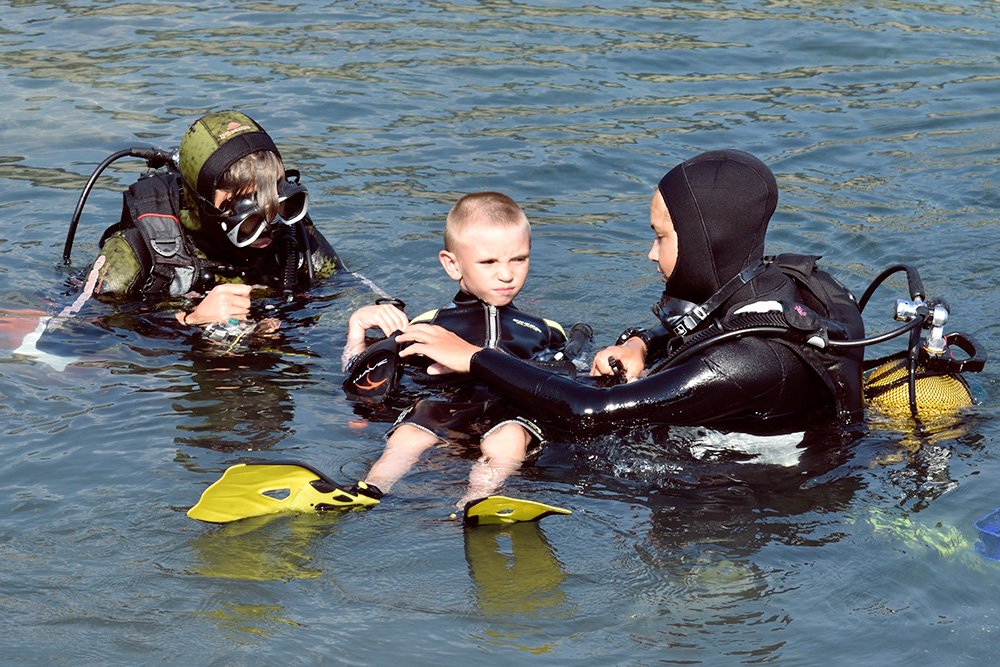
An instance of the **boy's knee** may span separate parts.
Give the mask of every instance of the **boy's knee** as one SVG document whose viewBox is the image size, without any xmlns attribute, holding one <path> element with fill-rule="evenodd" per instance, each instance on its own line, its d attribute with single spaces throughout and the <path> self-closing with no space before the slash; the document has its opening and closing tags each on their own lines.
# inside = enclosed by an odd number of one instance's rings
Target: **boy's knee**
<svg viewBox="0 0 1000 667">
<path fill-rule="evenodd" d="M 436 436 L 414 426 L 404 424 L 399 426 L 395 429 L 387 440 L 386 449 L 395 451 L 410 450 L 419 453 L 428 448 L 436 444 L 440 439 Z"/>
<path fill-rule="evenodd" d="M 508 423 L 495 430 L 482 440 L 480 447 L 484 458 L 492 460 L 499 460 L 520 461 L 525 458 L 528 446 L 532 440 L 532 436 L 527 429 L 516 423 Z"/>
</svg>

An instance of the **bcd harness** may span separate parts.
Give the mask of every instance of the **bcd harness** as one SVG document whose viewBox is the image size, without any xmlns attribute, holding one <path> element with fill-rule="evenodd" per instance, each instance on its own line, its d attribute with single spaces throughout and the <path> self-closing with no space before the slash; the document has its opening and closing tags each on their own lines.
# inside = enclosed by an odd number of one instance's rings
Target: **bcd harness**
<svg viewBox="0 0 1000 667">
<path fill-rule="evenodd" d="M 139 263 L 144 281 L 139 291 L 143 296 L 168 293 L 175 297 L 190 292 L 206 292 L 216 283 L 218 276 L 244 276 L 245 269 L 205 258 L 199 254 L 180 222 L 182 179 L 174 169 L 146 173 L 124 193 L 123 209 L 120 221 L 106 230 L 100 241 L 101 248 L 112 234 L 119 232 L 130 247 Z M 280 242 L 276 247 L 281 256 L 279 274 L 271 277 L 255 276 L 253 281 L 280 286 L 288 290 L 298 282 L 300 265 L 305 264 L 311 275 L 312 261 L 301 262 L 300 244 L 296 237 L 296 231 L 282 224 Z M 307 236 L 307 229 L 301 227 L 302 236 Z"/>
<path fill-rule="evenodd" d="M 772 264 L 793 280 L 797 288 L 798 300 L 794 302 L 764 301 L 749 303 L 737 308 L 724 318 L 717 318 L 699 331 L 676 336 L 667 344 L 667 354 L 650 372 L 655 373 L 678 364 L 704 348 L 726 341 L 751 335 L 772 337 L 793 352 L 823 381 L 836 401 L 838 413 L 845 415 L 861 409 L 861 393 L 860 378 L 850 377 L 844 370 L 844 356 L 863 355 L 862 348 L 844 348 L 831 346 L 829 341 L 846 341 L 864 332 L 850 332 L 847 325 L 854 319 L 862 328 L 860 310 L 853 296 L 831 276 L 815 266 L 819 256 L 783 254 L 768 257 L 740 274 L 719 292 L 729 291 L 729 295 L 717 295 L 691 311 L 697 315 L 697 321 L 693 322 L 690 314 L 678 318 L 672 330 L 689 331 L 711 317 L 712 311 L 720 306 L 739 288 Z"/>
<path fill-rule="evenodd" d="M 147 276 L 139 291 L 144 295 L 168 293 L 175 296 L 192 291 L 202 291 L 214 281 L 211 270 L 220 267 L 196 255 L 188 245 L 179 218 L 181 210 L 180 201 L 181 184 L 179 176 L 171 170 L 145 174 L 125 191 L 121 220 L 107 229 L 100 240 L 101 248 L 112 234 L 119 232 L 131 248 L 141 268 L 140 276 Z"/>
</svg>

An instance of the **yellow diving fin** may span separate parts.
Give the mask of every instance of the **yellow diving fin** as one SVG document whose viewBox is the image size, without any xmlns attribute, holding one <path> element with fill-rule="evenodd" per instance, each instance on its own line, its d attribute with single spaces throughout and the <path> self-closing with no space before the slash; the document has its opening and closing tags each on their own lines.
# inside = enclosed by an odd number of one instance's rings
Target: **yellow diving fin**
<svg viewBox="0 0 1000 667">
<path fill-rule="evenodd" d="M 359 482 L 357 489 L 347 490 L 340 487 L 325 475 L 308 465 L 297 461 L 239 463 L 227 469 L 222 477 L 205 490 L 199 502 L 187 512 L 188 516 L 197 520 L 214 523 L 226 523 L 252 517 L 284 512 L 313 512 L 350 507 L 363 507 L 377 504 L 382 494 L 375 488 Z"/>
<path fill-rule="evenodd" d="M 547 516 L 557 514 L 569 515 L 573 513 L 569 510 L 537 502 L 500 496 L 491 496 L 486 498 L 472 501 L 465 506 L 463 521 L 467 525 L 500 525 L 528 521 L 537 521 Z"/>
</svg>

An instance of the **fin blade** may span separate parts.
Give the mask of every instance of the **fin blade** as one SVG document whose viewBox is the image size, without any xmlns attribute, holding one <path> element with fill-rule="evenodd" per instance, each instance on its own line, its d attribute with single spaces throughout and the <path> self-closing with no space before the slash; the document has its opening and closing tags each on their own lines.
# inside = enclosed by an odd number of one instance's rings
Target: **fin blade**
<svg viewBox="0 0 1000 667">
<path fill-rule="evenodd" d="M 291 462 L 238 464 L 227 469 L 222 477 L 204 491 L 200 500 L 186 514 L 193 519 L 213 523 L 227 523 L 247 518 L 290 511 L 311 512 L 326 508 L 377 504 L 377 499 L 355 496 L 331 484 L 328 478 L 310 467 Z M 319 481 L 324 491 L 317 490 L 313 483 Z"/>
<path fill-rule="evenodd" d="M 518 522 L 529 521 L 537 521 L 547 516 L 558 514 L 565 515 L 573 514 L 570 510 L 538 502 L 501 496 L 492 496 L 470 502 L 464 510 L 464 524 L 469 525 L 506 525 Z"/>
</svg>

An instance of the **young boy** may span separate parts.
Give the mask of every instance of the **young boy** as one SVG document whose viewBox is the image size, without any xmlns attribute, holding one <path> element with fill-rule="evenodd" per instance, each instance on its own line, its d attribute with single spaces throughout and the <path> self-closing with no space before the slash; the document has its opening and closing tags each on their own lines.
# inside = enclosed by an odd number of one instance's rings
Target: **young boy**
<svg viewBox="0 0 1000 667">
<path fill-rule="evenodd" d="M 444 238 L 445 248 L 438 257 L 447 275 L 458 282 L 461 289 L 450 306 L 421 315 L 412 321 L 442 325 L 473 344 L 504 351 L 522 359 L 544 359 L 557 353 L 566 345 L 566 334 L 556 322 L 521 312 L 511 304 L 525 283 L 529 267 L 531 240 L 529 221 L 519 206 L 508 196 L 494 192 L 480 192 L 461 197 L 447 216 Z M 471 501 L 491 495 L 543 441 L 542 433 L 534 423 L 508 409 L 482 387 L 462 376 L 457 383 L 450 383 L 441 397 L 422 399 L 404 413 L 390 430 L 385 450 L 355 491 L 376 498 L 390 490 L 427 449 L 440 443 L 480 435 L 481 455 L 471 470 L 468 489 L 455 506 L 462 509 Z M 410 322 L 400 309 L 388 304 L 361 307 L 350 318 L 345 360 L 365 350 L 365 331 L 379 327 L 387 336 L 405 329 Z M 433 371 L 448 371 L 440 366 Z"/>
</svg>

